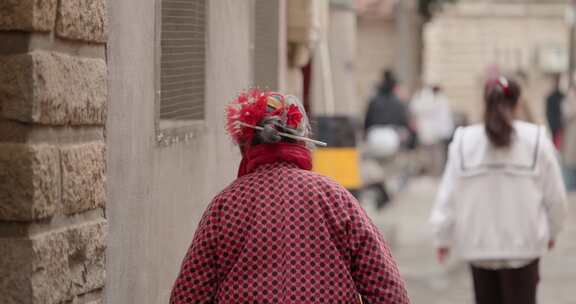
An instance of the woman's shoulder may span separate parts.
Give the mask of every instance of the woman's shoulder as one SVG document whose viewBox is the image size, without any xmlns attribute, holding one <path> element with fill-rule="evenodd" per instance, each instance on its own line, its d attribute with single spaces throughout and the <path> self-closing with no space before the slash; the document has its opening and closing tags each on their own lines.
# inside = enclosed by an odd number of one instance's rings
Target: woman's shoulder
<svg viewBox="0 0 576 304">
<path fill-rule="evenodd" d="M 461 126 L 455 129 L 452 143 L 455 145 L 460 145 L 463 141 L 467 141 L 478 142 L 478 140 L 485 137 L 484 124 L 473 124 L 466 126 Z"/>
<path fill-rule="evenodd" d="M 316 172 L 305 170 L 298 170 L 298 175 L 300 175 L 307 180 L 312 183 L 321 188 L 326 189 L 336 190 L 338 191 L 345 190 L 345 188 L 332 178 L 321 174 Z"/>
<path fill-rule="evenodd" d="M 519 138 L 528 138 L 532 139 L 541 135 L 546 135 L 540 133 L 545 133 L 545 127 L 540 125 L 528 122 L 518 120 L 514 120 L 514 128 Z M 466 126 L 461 126 L 456 129 L 454 139 L 460 139 L 464 138 L 469 139 L 473 139 L 477 137 L 486 137 L 485 129 L 483 123 L 479 123 Z"/>
<path fill-rule="evenodd" d="M 305 185 L 312 186 L 311 189 L 336 191 L 346 191 L 346 189 L 332 178 L 312 171 L 296 168 L 291 168 L 293 169 L 283 171 L 282 178 L 287 184 L 297 187 Z M 226 197 L 239 192 L 243 192 L 251 189 L 260 187 L 263 184 L 272 184 L 279 181 L 269 174 L 250 174 L 245 176 L 238 178 L 222 190 L 215 198 Z"/>
<path fill-rule="evenodd" d="M 516 135 L 517 141 L 517 145 L 528 145 L 529 147 L 533 147 L 537 149 L 542 149 L 548 138 L 547 135 L 546 129 L 544 126 L 528 122 L 516 120 L 514 123 L 514 127 Z"/>
<path fill-rule="evenodd" d="M 523 133 L 529 133 L 533 134 L 539 132 L 541 132 L 544 127 L 544 126 L 529 122 L 520 120 L 515 120 L 514 123 L 514 127 L 516 131 L 516 132 Z"/>
<path fill-rule="evenodd" d="M 337 197 L 344 201 L 350 201 L 355 200 L 354 196 L 342 185 L 332 178 L 312 171 L 304 170 L 294 170 L 295 177 L 305 184 L 307 189 L 311 192 L 315 194 L 320 194 L 327 197 Z"/>
<path fill-rule="evenodd" d="M 473 124 L 465 126 L 461 126 L 456 129 L 455 134 L 456 135 L 458 135 L 463 136 L 464 134 L 467 136 L 477 135 L 484 134 L 484 125 L 479 123 L 475 124 Z"/>
</svg>

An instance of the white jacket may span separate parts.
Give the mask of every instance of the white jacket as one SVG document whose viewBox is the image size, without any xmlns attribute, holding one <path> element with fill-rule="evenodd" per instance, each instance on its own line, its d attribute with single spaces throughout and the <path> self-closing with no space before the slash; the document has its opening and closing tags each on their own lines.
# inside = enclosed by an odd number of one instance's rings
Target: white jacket
<svg viewBox="0 0 576 304">
<path fill-rule="evenodd" d="M 510 148 L 498 149 L 493 148 L 485 133 L 483 124 L 458 129 L 450 148 L 448 162 L 431 217 L 437 247 L 451 247 L 457 255 L 466 260 L 507 259 L 539 258 L 546 250 L 548 241 L 555 238 L 561 229 L 566 211 L 566 194 L 555 150 L 543 127 L 528 123 L 516 121 L 514 139 Z"/>
</svg>

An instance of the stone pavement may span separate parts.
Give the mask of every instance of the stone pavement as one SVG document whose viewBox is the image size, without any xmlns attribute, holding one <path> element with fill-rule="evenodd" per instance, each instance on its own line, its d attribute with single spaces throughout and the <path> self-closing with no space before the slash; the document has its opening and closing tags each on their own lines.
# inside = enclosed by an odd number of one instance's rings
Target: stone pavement
<svg viewBox="0 0 576 304">
<path fill-rule="evenodd" d="M 432 233 L 427 220 L 437 188 L 438 180 L 430 178 L 413 179 L 405 192 L 399 195 L 393 205 L 379 213 L 366 206 L 367 211 L 386 236 L 391 245 L 394 255 L 398 262 L 402 274 L 406 281 L 411 299 L 413 304 L 473 304 L 473 296 L 470 277 L 467 265 L 452 259 L 443 266 L 436 262 L 434 250 L 431 239 Z M 572 195 L 570 201 L 569 218 L 566 229 L 557 242 L 557 248 L 544 257 L 541 266 L 542 280 L 539 289 L 539 304 L 576 304 L 576 206 L 576 195 Z"/>
</svg>

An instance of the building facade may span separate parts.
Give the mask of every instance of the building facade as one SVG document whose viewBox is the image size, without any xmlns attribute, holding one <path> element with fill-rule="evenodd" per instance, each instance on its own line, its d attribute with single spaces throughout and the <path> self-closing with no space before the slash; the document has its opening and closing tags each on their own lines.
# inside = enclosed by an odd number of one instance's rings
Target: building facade
<svg viewBox="0 0 576 304">
<path fill-rule="evenodd" d="M 324 21 L 316 46 L 311 54 L 311 113 L 316 116 L 356 116 L 359 105 L 357 104 L 355 80 L 356 74 L 355 68 L 356 58 L 356 14 L 354 2 L 350 0 L 334 0 L 325 2 L 322 14 Z"/>
<path fill-rule="evenodd" d="M 520 78 L 524 88 L 524 97 L 534 115 L 536 122 L 543 123 L 544 97 L 551 85 L 549 74 L 567 71 L 569 27 L 565 19 L 567 7 L 565 1 L 463 1 L 448 7 L 425 27 L 424 82 L 437 83 L 443 86 L 450 99 L 454 110 L 468 116 L 471 121 L 481 120 L 483 83 L 489 73 L 503 73 Z"/>
<path fill-rule="evenodd" d="M 282 0 L 188 0 L 58 1 L 0 0 L 0 278 L 0 303 L 40 303 L 45 304 L 80 303 L 167 303 L 171 287 L 200 217 L 212 197 L 234 179 L 240 154 L 225 133 L 225 106 L 241 90 L 256 84 L 279 90 L 286 84 L 286 2 Z"/>
<path fill-rule="evenodd" d="M 400 83 L 401 91 L 408 96 L 419 88 L 421 83 L 422 61 L 422 30 L 424 22 L 418 11 L 418 1 L 410 0 L 401 1 L 391 0 L 356 0 L 357 10 L 356 76 L 358 105 L 364 111 L 369 99 L 375 94 L 377 86 L 385 69 L 394 71 Z"/>
<path fill-rule="evenodd" d="M 386 69 L 394 68 L 398 54 L 396 25 L 393 16 L 393 7 L 390 5 L 379 10 L 369 7 L 359 11 L 357 22 L 356 70 L 357 96 L 358 101 L 366 108 L 368 101 L 374 94 L 378 83 L 381 79 L 382 71 Z M 384 2 L 387 4 L 391 2 Z"/>
</svg>

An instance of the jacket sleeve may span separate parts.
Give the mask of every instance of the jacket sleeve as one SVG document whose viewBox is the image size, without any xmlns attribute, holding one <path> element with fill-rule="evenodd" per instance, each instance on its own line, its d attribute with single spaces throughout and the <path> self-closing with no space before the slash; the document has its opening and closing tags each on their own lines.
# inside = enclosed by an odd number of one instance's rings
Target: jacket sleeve
<svg viewBox="0 0 576 304">
<path fill-rule="evenodd" d="M 367 134 L 367 133 L 371 126 L 374 125 L 374 115 L 376 115 L 375 110 L 375 105 L 373 100 L 372 99 L 369 103 L 365 118 L 364 125 L 364 135 L 366 138 Z"/>
<path fill-rule="evenodd" d="M 566 191 L 557 155 L 554 146 L 548 137 L 544 137 L 542 141 L 541 157 L 542 173 L 541 179 L 545 206 L 550 230 L 550 234 L 552 239 L 556 238 L 563 226 L 565 219 L 567 206 L 566 199 Z"/>
<path fill-rule="evenodd" d="M 181 266 L 180 272 L 173 287 L 169 304 L 198 303 L 212 303 L 218 286 L 217 277 L 217 257 L 215 253 L 217 243 L 218 233 L 217 229 L 219 220 L 218 211 L 214 200 L 210 205 L 203 215 L 192 242 L 184 259 Z"/>
<path fill-rule="evenodd" d="M 345 201 L 350 208 L 350 219 L 348 227 L 348 243 L 350 247 L 351 263 L 351 274 L 357 289 L 361 297 L 365 300 L 364 303 L 377 304 L 410 304 L 405 285 L 401 277 L 396 263 L 387 244 L 382 236 L 355 199 L 348 193 L 345 194 Z"/>
<path fill-rule="evenodd" d="M 433 207 L 430 218 L 430 222 L 433 228 L 434 240 L 436 247 L 450 247 L 452 242 L 453 236 L 455 197 L 454 193 L 456 188 L 457 180 L 457 172 L 459 160 L 457 147 L 461 131 L 457 130 L 453 141 L 450 145 L 447 163 L 439 188 L 434 206 Z"/>
</svg>

